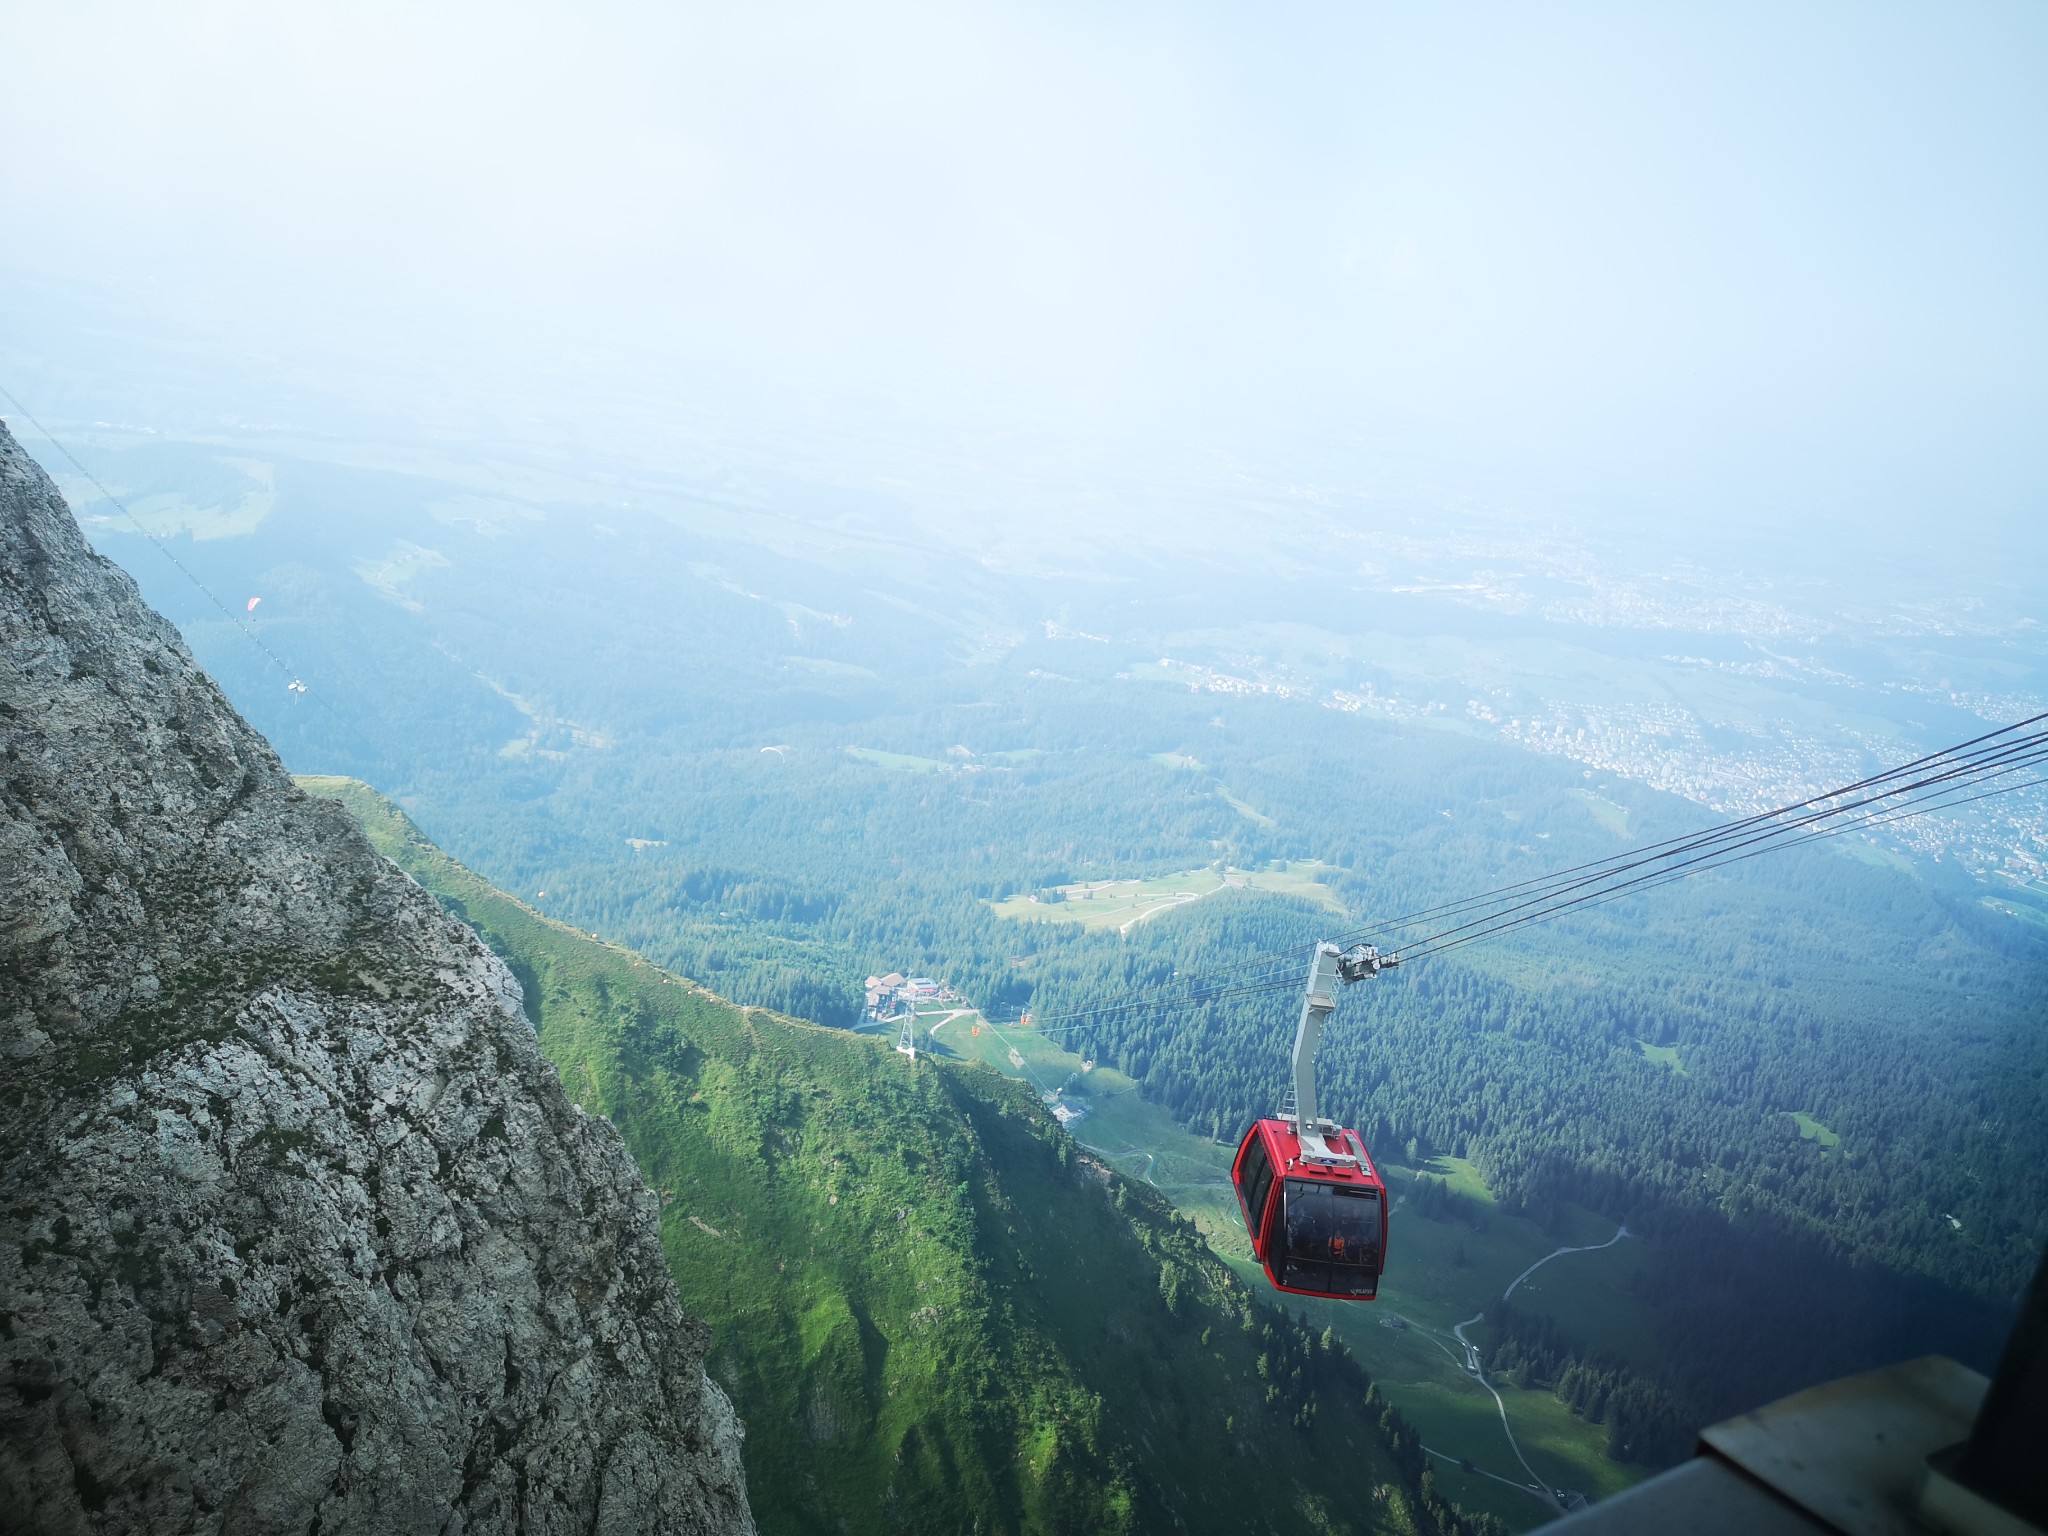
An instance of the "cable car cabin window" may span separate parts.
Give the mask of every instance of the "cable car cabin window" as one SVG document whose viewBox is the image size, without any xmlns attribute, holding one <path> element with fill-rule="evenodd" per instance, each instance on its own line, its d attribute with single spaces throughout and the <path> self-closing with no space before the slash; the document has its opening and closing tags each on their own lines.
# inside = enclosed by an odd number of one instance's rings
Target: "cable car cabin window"
<svg viewBox="0 0 2048 1536">
<path fill-rule="evenodd" d="M 1267 1197 L 1274 1178 L 1273 1167 L 1265 1149 L 1263 1138 L 1254 1131 L 1243 1164 L 1243 1177 L 1239 1189 L 1248 1229 L 1256 1243 L 1262 1230 Z"/>
<path fill-rule="evenodd" d="M 1377 1191 L 1356 1190 L 1310 1180 L 1288 1179 L 1285 1185 L 1285 1269 L 1279 1278 L 1286 1286 L 1335 1294 L 1370 1296 L 1375 1291 L 1381 1260 L 1381 1212 Z"/>
</svg>

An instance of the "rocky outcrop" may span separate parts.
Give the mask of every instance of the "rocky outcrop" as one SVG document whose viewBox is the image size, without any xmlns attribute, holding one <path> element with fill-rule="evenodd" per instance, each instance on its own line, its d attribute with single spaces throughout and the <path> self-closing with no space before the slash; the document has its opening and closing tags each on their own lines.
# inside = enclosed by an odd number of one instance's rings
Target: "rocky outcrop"
<svg viewBox="0 0 2048 1536">
<path fill-rule="evenodd" d="M 0 1526 L 30 1531 L 425 1532 L 750 1532 L 734 1413 L 702 1367 L 707 1330 L 681 1311 L 656 1234 L 656 1210 L 615 1131 L 569 1104 L 520 1010 L 517 983 L 476 937 L 373 851 L 340 807 L 304 796 L 123 573 L 91 551 L 48 479 L 0 426 Z"/>
</svg>

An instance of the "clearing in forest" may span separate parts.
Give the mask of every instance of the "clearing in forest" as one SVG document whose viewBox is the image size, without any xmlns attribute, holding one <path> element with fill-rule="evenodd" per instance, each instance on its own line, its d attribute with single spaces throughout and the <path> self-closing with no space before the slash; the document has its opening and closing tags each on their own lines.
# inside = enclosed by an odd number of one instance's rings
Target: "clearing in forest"
<svg viewBox="0 0 2048 1536">
<path fill-rule="evenodd" d="M 1661 1066 L 1679 1076 L 1688 1076 L 1676 1046 L 1658 1045 L 1637 1038 L 1637 1043 L 1644 1059 Z"/>
<path fill-rule="evenodd" d="M 1791 1117 L 1797 1125 L 1802 1140 L 1816 1141 L 1822 1149 L 1831 1149 L 1838 1145 L 1841 1138 L 1837 1133 L 1807 1112 L 1791 1112 Z"/>
<path fill-rule="evenodd" d="M 976 752 L 962 746 L 950 747 L 945 758 L 914 755 L 848 745 L 844 750 L 847 756 L 869 765 L 893 771 L 915 773 L 979 772 L 991 767 L 1008 768 L 1027 763 L 1045 755 L 1043 749 L 1027 748 L 1000 751 Z"/>
<path fill-rule="evenodd" d="M 1201 868 L 1143 879 L 1080 882 L 1055 888 L 1055 899 L 1048 900 L 1025 893 L 991 903 L 997 915 L 1015 920 L 1076 922 L 1091 930 L 1115 928 L 1122 932 L 1161 912 L 1200 900 L 1225 889 L 1241 889 L 1293 896 L 1309 900 L 1341 915 L 1346 911 L 1320 879 L 1333 868 L 1315 861 L 1276 861 L 1258 870 Z"/>
<path fill-rule="evenodd" d="M 1583 804 L 1603 828 L 1618 835 L 1625 835 L 1628 830 L 1629 813 L 1626 808 L 1589 790 L 1573 789 L 1569 793 Z"/>
<path fill-rule="evenodd" d="M 895 771 L 921 773 L 935 773 L 949 771 L 953 765 L 940 759 L 890 752 L 870 748 L 849 746 L 845 750 L 848 756 L 871 765 Z"/>
</svg>

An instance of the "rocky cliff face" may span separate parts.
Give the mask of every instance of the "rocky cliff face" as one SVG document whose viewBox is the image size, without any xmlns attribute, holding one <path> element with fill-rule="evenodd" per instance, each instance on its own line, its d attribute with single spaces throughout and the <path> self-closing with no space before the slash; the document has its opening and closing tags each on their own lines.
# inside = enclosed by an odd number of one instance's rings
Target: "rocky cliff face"
<svg viewBox="0 0 2048 1536">
<path fill-rule="evenodd" d="M 340 808 L 304 796 L 122 572 L 90 551 L 54 487 L 0 426 L 0 1526 L 31 1531 L 414 1532 L 751 1532 L 733 1411 L 701 1367 L 707 1331 L 681 1311 L 655 1232 L 656 1212 L 617 1134 L 570 1105 L 520 1011 L 516 982 L 475 936 L 376 854 Z"/>
</svg>

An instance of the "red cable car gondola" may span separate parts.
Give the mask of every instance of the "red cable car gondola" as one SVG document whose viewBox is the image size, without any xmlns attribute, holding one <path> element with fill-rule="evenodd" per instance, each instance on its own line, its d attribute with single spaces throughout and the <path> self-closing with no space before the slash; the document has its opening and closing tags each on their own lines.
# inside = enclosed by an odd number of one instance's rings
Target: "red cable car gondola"
<svg viewBox="0 0 2048 1536">
<path fill-rule="evenodd" d="M 1386 1188 L 1354 1131 L 1339 1131 L 1337 1145 L 1350 1148 L 1345 1165 L 1307 1158 L 1290 1122 L 1264 1118 L 1251 1125 L 1237 1154 L 1232 1173 L 1255 1252 L 1277 1290 L 1339 1299 L 1374 1300 L 1388 1240 Z"/>
<path fill-rule="evenodd" d="M 1322 1025 L 1335 1006 L 1335 982 L 1363 980 L 1398 962 L 1365 945 L 1346 953 L 1327 943 L 1317 946 L 1294 1050 L 1294 1103 L 1281 1117 L 1256 1120 L 1245 1133 L 1233 1163 L 1232 1178 L 1255 1254 L 1276 1288 L 1289 1293 L 1355 1300 L 1374 1300 L 1387 1249 L 1388 1201 L 1384 1183 L 1357 1133 L 1318 1116 L 1314 1080 L 1314 1063 Z"/>
</svg>

